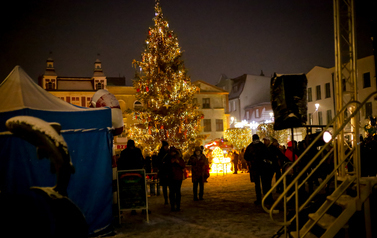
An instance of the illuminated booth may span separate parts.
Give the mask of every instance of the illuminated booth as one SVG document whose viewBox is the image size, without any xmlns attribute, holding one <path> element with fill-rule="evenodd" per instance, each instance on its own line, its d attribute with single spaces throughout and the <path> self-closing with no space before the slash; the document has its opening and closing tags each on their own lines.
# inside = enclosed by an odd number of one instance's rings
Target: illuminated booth
<svg viewBox="0 0 377 238">
<path fill-rule="evenodd" d="M 232 168 L 231 159 L 228 157 L 224 157 L 224 155 L 223 150 L 218 147 L 215 147 L 212 152 L 212 161 L 210 173 L 216 174 L 223 173 L 223 174 L 232 173 L 231 166 Z"/>
</svg>

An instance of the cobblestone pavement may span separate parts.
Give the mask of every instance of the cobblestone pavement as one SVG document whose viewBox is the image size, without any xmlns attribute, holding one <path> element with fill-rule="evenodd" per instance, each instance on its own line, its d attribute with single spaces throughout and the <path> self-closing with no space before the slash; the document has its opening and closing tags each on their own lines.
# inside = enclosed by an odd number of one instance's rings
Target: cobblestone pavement
<svg viewBox="0 0 377 238">
<path fill-rule="evenodd" d="M 182 188 L 182 194 L 181 211 L 177 212 L 170 212 L 170 205 L 164 205 L 164 200 L 162 194 L 159 196 L 152 196 L 148 198 L 150 212 L 148 224 L 145 215 L 139 209 L 136 215 L 131 215 L 131 211 L 124 211 L 121 226 L 116 228 L 114 237 L 118 238 L 127 237 L 154 237 L 158 238 L 173 237 L 177 237 L 181 238 L 186 237 L 213 238 L 224 237 L 254 237 L 263 238 L 272 237 L 281 227 L 273 222 L 261 206 L 256 206 L 253 202 L 256 198 L 254 188 L 254 183 L 250 183 L 249 173 L 238 173 L 240 174 L 212 175 L 205 184 L 204 201 L 193 201 L 192 183 L 190 178 L 183 181 Z M 282 212 L 275 216 L 281 218 Z"/>
</svg>

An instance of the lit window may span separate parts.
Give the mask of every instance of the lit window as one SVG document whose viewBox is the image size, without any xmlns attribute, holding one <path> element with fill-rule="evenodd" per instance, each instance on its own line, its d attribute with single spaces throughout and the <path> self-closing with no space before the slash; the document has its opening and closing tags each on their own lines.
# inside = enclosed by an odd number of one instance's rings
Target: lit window
<svg viewBox="0 0 377 238">
<path fill-rule="evenodd" d="M 142 103 L 139 101 L 135 101 L 134 104 L 134 109 L 137 109 L 142 108 Z"/>
<path fill-rule="evenodd" d="M 313 118 L 311 113 L 310 112 L 308 116 L 309 124 L 310 125 L 314 124 L 313 123 Z"/>
<path fill-rule="evenodd" d="M 216 131 L 223 131 L 223 120 L 221 119 L 216 119 Z"/>
<path fill-rule="evenodd" d="M 203 104 L 202 108 L 210 108 L 210 98 L 203 98 L 202 101 L 203 99 Z"/>
<path fill-rule="evenodd" d="M 322 116 L 322 112 L 320 111 L 318 111 L 318 121 L 319 125 L 322 125 L 323 123 Z"/>
<path fill-rule="evenodd" d="M 325 98 L 330 98 L 331 97 L 330 84 L 331 83 L 326 83 L 325 86 L 325 95 L 326 93 Z"/>
<path fill-rule="evenodd" d="M 363 76 L 363 88 L 371 87 L 370 75 L 369 71 L 368 73 L 364 73 Z"/>
<path fill-rule="evenodd" d="M 365 109 L 366 113 L 365 117 L 366 119 L 370 117 L 371 115 L 372 117 L 372 102 L 367 102 L 365 105 Z"/>
<path fill-rule="evenodd" d="M 316 87 L 316 100 L 320 100 L 321 98 L 321 87 L 322 86 L 318 85 Z"/>
<path fill-rule="evenodd" d="M 312 88 L 308 88 L 308 92 L 307 90 L 308 94 L 308 102 L 311 102 L 312 100 Z"/>
<path fill-rule="evenodd" d="M 327 124 L 329 124 L 331 122 L 332 118 L 332 114 L 331 110 L 327 110 Z"/>
<path fill-rule="evenodd" d="M 203 128 L 204 132 L 210 132 L 211 130 L 211 119 L 203 119 L 203 120 L 204 130 Z"/>
</svg>

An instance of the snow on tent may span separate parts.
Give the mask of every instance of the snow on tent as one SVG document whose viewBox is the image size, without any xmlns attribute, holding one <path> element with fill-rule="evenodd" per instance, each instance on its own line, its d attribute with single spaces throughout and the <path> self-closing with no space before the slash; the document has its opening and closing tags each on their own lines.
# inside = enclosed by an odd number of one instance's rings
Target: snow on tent
<svg viewBox="0 0 377 238">
<path fill-rule="evenodd" d="M 5 123 L 11 117 L 24 115 L 36 117 L 48 122 L 57 122 L 61 124 L 62 130 L 62 135 L 67 143 L 72 162 L 75 168 L 75 172 L 71 177 L 68 188 L 68 196 L 81 210 L 87 221 L 89 235 L 94 235 L 110 227 L 112 220 L 112 169 L 111 165 L 112 147 L 112 135 L 110 129 L 112 125 L 110 108 L 93 109 L 75 106 L 57 98 L 40 87 L 28 76 L 20 66 L 16 66 L 8 76 L 0 85 L 0 194 L 18 194 L 32 197 L 30 187 L 35 186 L 47 187 L 55 185 L 56 177 L 50 171 L 50 161 L 45 159 L 39 160 L 34 146 L 27 142 L 12 135 L 6 130 Z"/>
</svg>

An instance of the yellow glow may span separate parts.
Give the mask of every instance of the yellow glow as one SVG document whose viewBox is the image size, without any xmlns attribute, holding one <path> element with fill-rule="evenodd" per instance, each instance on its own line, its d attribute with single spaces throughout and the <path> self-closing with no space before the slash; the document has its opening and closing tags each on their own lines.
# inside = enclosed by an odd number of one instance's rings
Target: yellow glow
<svg viewBox="0 0 377 238">
<path fill-rule="evenodd" d="M 213 159 L 212 160 L 211 169 L 210 173 L 231 173 L 231 167 L 230 158 L 228 157 L 224 157 L 223 152 L 219 147 L 215 147 L 213 151 L 212 152 Z"/>
</svg>

